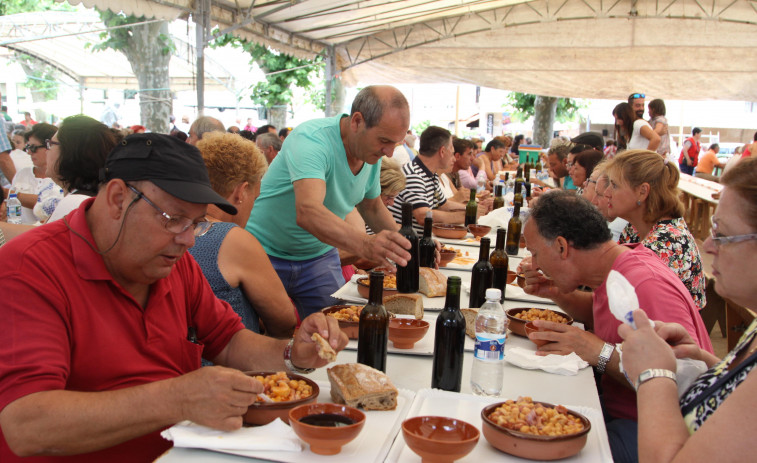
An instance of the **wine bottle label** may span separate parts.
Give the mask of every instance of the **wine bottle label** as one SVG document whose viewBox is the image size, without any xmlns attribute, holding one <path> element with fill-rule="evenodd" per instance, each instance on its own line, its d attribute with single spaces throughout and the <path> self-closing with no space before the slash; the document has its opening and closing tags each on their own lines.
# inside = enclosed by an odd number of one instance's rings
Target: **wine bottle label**
<svg viewBox="0 0 757 463">
<path fill-rule="evenodd" d="M 474 357 L 481 360 L 488 361 L 498 361 L 504 359 L 504 349 L 505 347 L 506 335 L 478 334 L 477 332 L 474 351 Z"/>
</svg>

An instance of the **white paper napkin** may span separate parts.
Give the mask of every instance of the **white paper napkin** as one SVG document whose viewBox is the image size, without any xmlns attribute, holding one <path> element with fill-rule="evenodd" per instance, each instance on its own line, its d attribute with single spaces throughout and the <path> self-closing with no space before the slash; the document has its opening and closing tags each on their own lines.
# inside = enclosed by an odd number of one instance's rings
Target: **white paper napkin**
<svg viewBox="0 0 757 463">
<path fill-rule="evenodd" d="M 266 425 L 258 427 L 244 427 L 231 432 L 221 431 L 199 425 L 189 421 L 183 421 L 160 433 L 162 437 L 173 442 L 175 447 L 199 448 L 213 450 L 247 450 L 286 451 L 299 452 L 303 450 L 301 442 L 292 429 L 279 418 Z"/>
<path fill-rule="evenodd" d="M 589 364 L 581 359 L 575 352 L 564 356 L 551 354 L 546 356 L 538 356 L 532 351 L 523 348 L 513 347 L 506 350 L 505 359 L 507 362 L 524 369 L 540 369 L 549 373 L 572 376 L 577 374 L 579 370 L 588 367 Z"/>
</svg>

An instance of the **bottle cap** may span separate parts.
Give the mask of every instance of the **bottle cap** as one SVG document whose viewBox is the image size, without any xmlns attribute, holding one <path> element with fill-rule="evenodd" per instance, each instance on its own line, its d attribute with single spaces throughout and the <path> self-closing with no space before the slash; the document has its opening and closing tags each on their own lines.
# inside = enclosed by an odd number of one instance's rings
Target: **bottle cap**
<svg viewBox="0 0 757 463">
<path fill-rule="evenodd" d="M 485 297 L 488 301 L 489 299 L 493 300 L 497 300 L 498 301 L 501 297 L 501 290 L 497 288 L 487 288 L 485 292 Z"/>
</svg>

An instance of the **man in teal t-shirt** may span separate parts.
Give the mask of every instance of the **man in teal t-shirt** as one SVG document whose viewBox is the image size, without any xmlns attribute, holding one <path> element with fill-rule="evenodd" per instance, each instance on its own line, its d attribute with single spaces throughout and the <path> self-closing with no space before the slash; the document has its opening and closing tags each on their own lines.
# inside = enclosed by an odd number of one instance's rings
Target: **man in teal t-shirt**
<svg viewBox="0 0 757 463">
<path fill-rule="evenodd" d="M 392 155 L 395 145 L 403 140 L 409 125 L 409 106 L 401 92 L 390 86 L 369 86 L 362 90 L 353 101 L 351 113 L 302 123 L 288 136 L 261 183 L 261 191 L 246 227 L 262 244 L 302 318 L 336 302 L 330 295 L 344 284 L 337 248 L 374 262 L 385 263 L 389 260 L 404 266 L 411 255 L 406 251 L 411 245 L 396 231 L 400 228 L 380 199 L 380 158 Z M 371 236 L 344 221 L 345 215 L 356 207 L 368 226 L 379 233 Z"/>
</svg>

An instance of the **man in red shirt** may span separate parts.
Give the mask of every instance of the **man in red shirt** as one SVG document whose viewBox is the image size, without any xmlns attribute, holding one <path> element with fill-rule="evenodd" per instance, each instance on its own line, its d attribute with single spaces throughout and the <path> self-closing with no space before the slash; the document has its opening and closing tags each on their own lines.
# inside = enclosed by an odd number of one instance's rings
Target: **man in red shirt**
<svg viewBox="0 0 757 463">
<path fill-rule="evenodd" d="M 196 148 L 168 135 L 140 134 L 127 137 L 107 158 L 98 194 L 61 220 L 24 233 L 0 249 L 0 290 L 8 296 L 0 306 L 0 316 L 7 324 L 0 351 L 0 462 L 22 461 L 21 456 L 38 456 L 24 461 L 151 462 L 171 446 L 158 432 L 184 419 L 220 430 L 233 430 L 242 426 L 242 416 L 264 387 L 241 371 L 293 370 L 325 365 L 310 337 L 317 331 L 338 351 L 348 343 L 337 322 L 318 313 L 304 320 L 294 340 L 267 338 L 245 329 L 230 306 L 216 298 L 197 264 L 186 251 L 210 227 L 205 218 L 207 204 L 214 204 L 230 214 L 237 210 L 212 190 L 202 157 Z M 201 356 L 219 366 L 200 368 Z"/>
<path fill-rule="evenodd" d="M 695 126 L 692 130 L 692 136 L 686 139 L 685 141 L 679 157 L 679 167 L 681 172 L 690 175 L 694 176 L 694 168 L 697 167 L 699 154 L 701 150 L 700 139 L 702 130 Z"/>
</svg>

